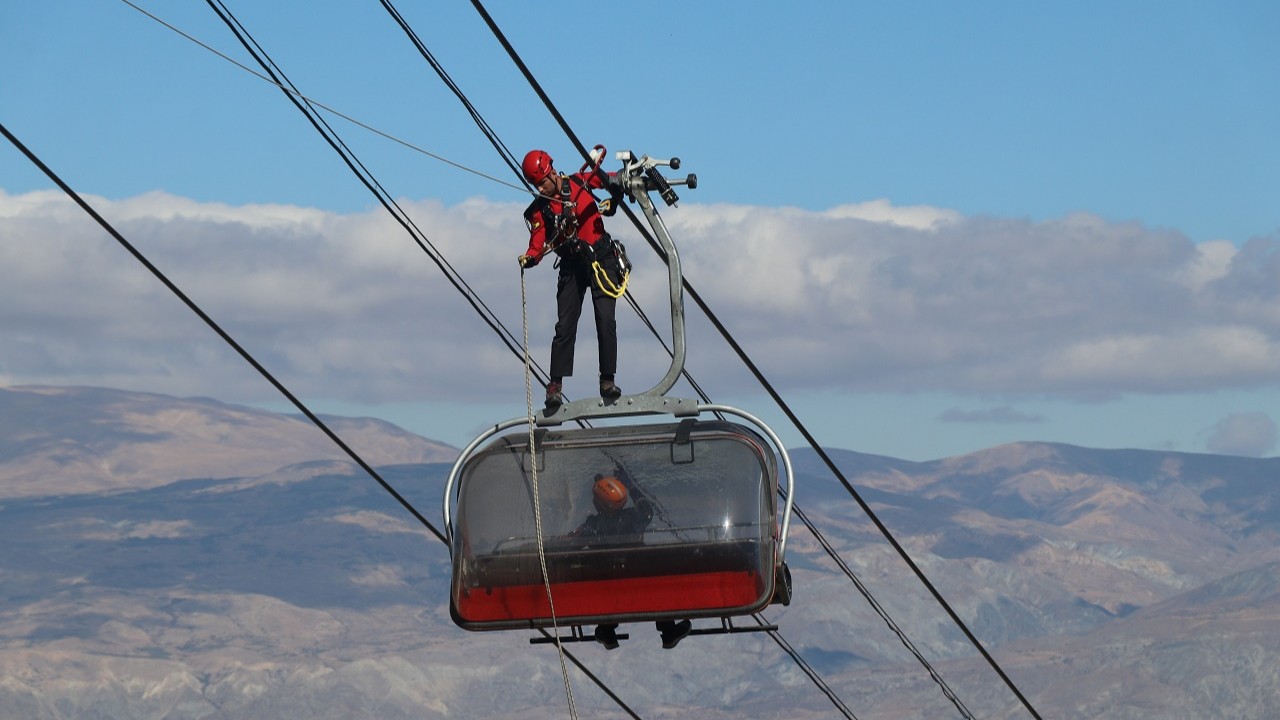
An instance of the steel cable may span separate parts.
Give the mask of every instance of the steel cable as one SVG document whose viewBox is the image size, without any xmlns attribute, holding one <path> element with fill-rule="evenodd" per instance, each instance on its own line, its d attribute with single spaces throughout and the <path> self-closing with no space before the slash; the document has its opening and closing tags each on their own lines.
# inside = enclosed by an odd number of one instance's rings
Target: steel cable
<svg viewBox="0 0 1280 720">
<path fill-rule="evenodd" d="M 762 386 L 827 466 L 842 485 L 956 625 L 1033 717 L 1040 720 L 1040 716 L 1030 702 L 959 616 L 849 481 L 776 390 L 699 295 L 686 278 L 683 282 L 685 289 Z M 588 152 L 517 52 L 479 0 L 471 0 L 472 4 L 570 140 L 585 159 L 589 157 Z M 624 209 L 653 249 L 666 261 L 665 255 L 657 243 L 644 229 L 629 208 L 624 205 Z"/>
</svg>

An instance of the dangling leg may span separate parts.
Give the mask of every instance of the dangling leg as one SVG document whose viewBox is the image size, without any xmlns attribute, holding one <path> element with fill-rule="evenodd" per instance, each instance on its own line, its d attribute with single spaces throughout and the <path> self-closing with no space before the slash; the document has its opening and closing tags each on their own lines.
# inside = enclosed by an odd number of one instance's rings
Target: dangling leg
<svg viewBox="0 0 1280 720">
<path fill-rule="evenodd" d="M 602 624 L 597 626 L 594 633 L 595 640 L 608 649 L 614 649 L 618 647 L 619 641 L 616 632 L 618 625 L 614 623 L 612 624 Z"/>
<path fill-rule="evenodd" d="M 615 376 L 617 364 L 617 352 L 616 299 L 607 295 L 593 283 L 591 288 L 597 336 L 600 374 L 600 394 L 603 398 L 610 399 L 620 397 L 622 393 L 615 382 Z M 615 271 L 609 269 L 610 276 L 614 275 Z"/>
<path fill-rule="evenodd" d="M 661 635 L 663 649 L 673 649 L 682 639 L 688 635 L 691 630 L 691 622 L 686 619 L 678 621 L 666 620 L 656 622 L 655 624 Z"/>
<path fill-rule="evenodd" d="M 587 285 L 583 282 L 583 274 L 575 270 L 577 264 L 563 261 L 557 283 L 557 300 L 558 318 L 551 347 L 550 374 L 552 378 L 552 385 L 548 387 L 547 406 L 551 407 L 562 403 L 561 384 L 564 377 L 572 376 L 573 371 L 577 330 Z"/>
</svg>

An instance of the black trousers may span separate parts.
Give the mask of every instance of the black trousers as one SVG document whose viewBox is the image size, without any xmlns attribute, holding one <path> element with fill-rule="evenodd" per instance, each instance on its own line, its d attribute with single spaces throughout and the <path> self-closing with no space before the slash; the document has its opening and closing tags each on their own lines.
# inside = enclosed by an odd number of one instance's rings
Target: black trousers
<svg viewBox="0 0 1280 720">
<path fill-rule="evenodd" d="M 577 330 L 586 294 L 590 290 L 593 305 L 598 346 L 599 370 L 602 375 L 612 375 L 616 373 L 617 358 L 616 299 L 605 294 L 595 283 L 590 262 L 577 255 L 561 258 L 557 287 L 558 319 L 551 348 L 550 375 L 555 378 L 572 377 L 573 371 Z M 622 280 L 615 261 L 601 264 L 616 284 Z"/>
</svg>

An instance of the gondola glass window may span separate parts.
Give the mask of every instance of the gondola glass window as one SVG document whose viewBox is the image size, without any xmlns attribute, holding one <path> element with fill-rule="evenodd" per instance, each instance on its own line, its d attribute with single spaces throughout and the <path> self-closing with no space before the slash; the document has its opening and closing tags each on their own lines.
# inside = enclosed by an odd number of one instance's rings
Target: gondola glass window
<svg viewBox="0 0 1280 720">
<path fill-rule="evenodd" d="M 557 619 L 561 624 L 748 614 L 768 605 L 774 593 L 774 566 L 778 532 L 776 516 L 777 464 L 769 445 L 750 428 L 723 421 L 691 422 L 565 431 L 539 431 L 537 470 L 544 552 Z M 526 433 L 499 437 L 469 459 L 460 474 L 453 549 L 454 569 L 452 609 L 456 623 L 469 629 L 495 629 L 551 625 L 551 614 L 539 560 L 534 510 L 533 465 Z M 601 477 L 616 477 L 626 490 L 622 509 L 598 507 L 592 491 Z M 620 513 L 628 517 L 614 522 L 600 516 Z"/>
</svg>

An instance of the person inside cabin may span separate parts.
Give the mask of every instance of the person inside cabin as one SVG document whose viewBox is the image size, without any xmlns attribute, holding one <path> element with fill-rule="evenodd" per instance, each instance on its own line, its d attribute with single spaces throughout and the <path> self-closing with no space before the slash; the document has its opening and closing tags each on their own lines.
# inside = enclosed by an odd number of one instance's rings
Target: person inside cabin
<svg viewBox="0 0 1280 720">
<path fill-rule="evenodd" d="M 587 516 L 581 524 L 569 536 L 587 540 L 593 544 L 642 544 L 644 532 L 652 521 L 654 513 L 652 502 L 642 494 L 629 506 L 630 488 L 633 484 L 626 473 L 614 475 L 596 474 L 592 490 L 592 499 L 596 512 Z"/>
<path fill-rule="evenodd" d="M 653 518 L 654 510 L 652 502 L 638 491 L 634 503 L 627 505 L 635 484 L 624 471 L 614 475 L 596 474 L 592 490 L 592 498 L 596 512 L 586 517 L 581 525 L 570 533 L 571 537 L 586 539 L 595 545 L 642 544 L 645 531 Z M 691 630 L 691 623 L 688 619 L 674 620 L 659 620 L 655 624 L 662 638 L 662 646 L 666 649 L 674 648 Z M 618 648 L 617 623 L 606 623 L 596 626 L 594 638 L 607 649 Z"/>
<path fill-rule="evenodd" d="M 612 196 L 605 206 L 610 215 L 621 198 L 621 188 L 611 180 L 615 175 L 585 168 L 571 175 L 557 173 L 548 154 L 541 150 L 531 150 L 522 161 L 522 174 L 539 194 L 523 213 L 530 233 L 528 249 L 517 258 L 521 269 L 534 267 L 549 253 L 555 253 L 559 270 L 556 293 L 558 318 L 551 347 L 550 380 L 546 389 L 545 408 L 554 411 L 563 403 L 563 379 L 573 374 L 576 337 L 586 292 L 591 291 L 598 347 L 600 397 L 609 401 L 623 394 L 615 382 L 617 351 L 616 300 L 624 293 L 623 251 L 606 231 L 592 188 L 607 189 Z M 592 156 L 597 165 L 605 148 L 598 146 L 598 153 Z"/>
</svg>

